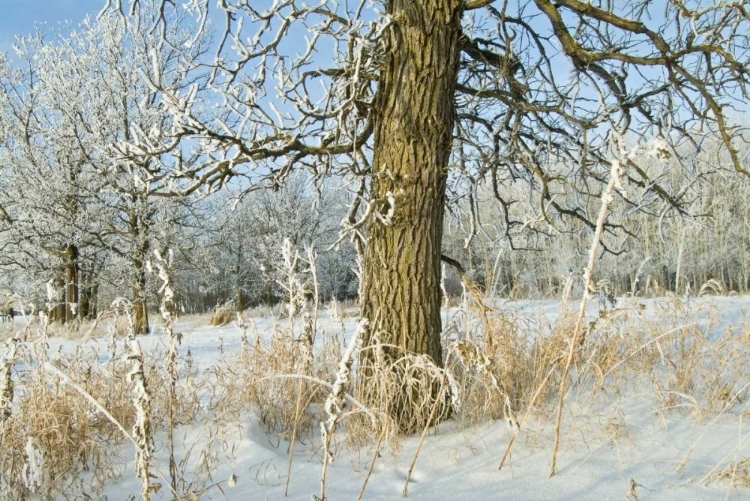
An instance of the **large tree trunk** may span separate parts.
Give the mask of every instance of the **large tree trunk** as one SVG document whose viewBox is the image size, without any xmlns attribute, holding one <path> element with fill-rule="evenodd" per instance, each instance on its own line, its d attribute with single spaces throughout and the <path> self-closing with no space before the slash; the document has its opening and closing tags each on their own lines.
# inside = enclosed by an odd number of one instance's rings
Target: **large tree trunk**
<svg viewBox="0 0 750 501">
<path fill-rule="evenodd" d="M 80 270 L 79 281 L 79 302 L 78 313 L 80 319 L 89 320 L 92 318 L 92 284 L 94 273 L 92 271 L 85 269 Z"/>
<path fill-rule="evenodd" d="M 437 364 L 442 364 L 440 298 L 441 267 L 440 262 L 446 182 L 455 116 L 454 94 L 458 72 L 460 25 L 463 1 L 459 0 L 390 0 L 386 8 L 394 22 L 387 36 L 390 44 L 381 73 L 375 105 L 375 135 L 371 200 L 381 217 L 374 217 L 368 229 L 363 280 L 362 315 L 370 321 L 368 344 L 377 331 L 381 343 L 394 345 L 409 352 L 429 355 Z"/>
<path fill-rule="evenodd" d="M 133 204 L 129 219 L 131 235 L 133 242 L 133 254 L 132 258 L 133 272 L 132 288 L 133 294 L 132 303 L 133 307 L 134 331 L 136 335 L 146 334 L 150 332 L 147 307 L 146 272 L 146 262 L 150 248 L 148 236 L 149 230 L 147 217 L 139 213 L 139 204 L 145 204 L 144 200 L 137 196 L 133 196 Z"/>
<path fill-rule="evenodd" d="M 242 313 L 245 309 L 245 298 L 240 285 L 237 285 L 236 290 L 236 310 L 238 313 Z"/>
<path fill-rule="evenodd" d="M 49 321 L 52 322 L 57 322 L 64 323 L 66 316 L 65 293 L 65 277 L 61 273 L 55 276 L 52 282 L 52 286 L 55 294 L 50 298 L 50 303 L 48 307 Z"/>
<path fill-rule="evenodd" d="M 65 318 L 65 322 L 71 322 L 79 317 L 79 264 L 78 260 L 79 256 L 79 250 L 77 246 L 73 245 L 68 245 L 65 252 L 65 305 L 66 303 Z"/>
<path fill-rule="evenodd" d="M 148 314 L 146 295 L 146 272 L 144 263 L 142 258 L 135 258 L 134 265 L 136 274 L 133 280 L 133 321 L 134 333 L 137 335 L 146 334 L 150 333 Z"/>
<path fill-rule="evenodd" d="M 85 269 L 81 270 L 79 292 L 80 303 L 79 312 L 79 318 L 87 320 L 92 320 L 97 316 L 98 288 L 98 277 L 99 271 L 95 262 Z"/>
</svg>

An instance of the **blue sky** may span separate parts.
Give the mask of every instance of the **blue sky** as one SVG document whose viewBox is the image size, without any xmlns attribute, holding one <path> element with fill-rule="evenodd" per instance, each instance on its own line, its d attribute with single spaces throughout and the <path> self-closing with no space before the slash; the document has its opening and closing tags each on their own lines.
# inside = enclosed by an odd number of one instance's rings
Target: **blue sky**
<svg viewBox="0 0 750 501">
<path fill-rule="evenodd" d="M 96 14 L 106 4 L 106 0 L 0 0 L 0 52 L 9 52 L 15 40 L 15 36 L 19 34 L 27 34 L 33 31 L 35 22 L 45 22 L 52 26 L 56 26 L 59 22 L 69 20 L 76 26 L 89 13 Z"/>
</svg>

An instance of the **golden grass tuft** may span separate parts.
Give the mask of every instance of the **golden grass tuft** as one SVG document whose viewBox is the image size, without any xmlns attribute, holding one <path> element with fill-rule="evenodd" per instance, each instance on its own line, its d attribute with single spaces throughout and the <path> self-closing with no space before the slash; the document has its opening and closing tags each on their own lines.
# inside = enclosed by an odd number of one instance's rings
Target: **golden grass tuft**
<svg viewBox="0 0 750 501">
<path fill-rule="evenodd" d="M 210 325 L 215 326 L 224 326 L 228 324 L 232 321 L 236 319 L 236 313 L 234 309 L 231 304 L 224 304 L 216 307 L 210 316 Z"/>
</svg>

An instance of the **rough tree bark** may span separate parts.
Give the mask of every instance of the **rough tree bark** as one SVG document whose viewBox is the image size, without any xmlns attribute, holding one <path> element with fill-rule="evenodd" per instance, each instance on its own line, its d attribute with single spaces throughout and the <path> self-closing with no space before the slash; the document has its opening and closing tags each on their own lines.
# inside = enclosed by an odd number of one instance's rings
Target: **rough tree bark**
<svg viewBox="0 0 750 501">
<path fill-rule="evenodd" d="M 370 339 L 377 330 L 382 343 L 392 344 L 410 352 L 429 355 L 438 364 L 442 364 L 441 344 L 440 291 L 441 266 L 440 261 L 446 183 L 455 117 L 454 95 L 458 71 L 462 8 L 462 0 L 393 0 L 385 3 L 393 23 L 387 38 L 390 45 L 382 69 L 374 110 L 375 118 L 373 171 L 371 190 L 373 203 L 381 217 L 375 217 L 368 230 L 364 266 L 362 313 L 370 322 Z"/>
<path fill-rule="evenodd" d="M 150 332 L 148 316 L 146 282 L 146 261 L 150 249 L 148 237 L 148 223 L 145 217 L 138 214 L 135 208 L 140 201 L 134 195 L 133 200 L 134 207 L 131 210 L 129 218 L 130 228 L 134 246 L 132 260 L 133 271 L 132 286 L 133 297 L 132 300 L 134 321 L 133 322 L 134 331 L 136 335 L 147 334 Z"/>
<path fill-rule="evenodd" d="M 136 254 L 133 264 L 135 269 L 135 273 L 132 284 L 133 294 L 133 324 L 135 335 L 146 334 L 150 333 L 146 295 L 146 270 L 143 256 L 146 254 L 139 250 Z"/>
<path fill-rule="evenodd" d="M 92 287 L 90 284 L 83 282 L 84 277 L 82 277 L 82 285 L 79 290 L 79 306 L 78 310 L 79 316 L 82 320 L 91 320 L 95 313 L 92 316 L 92 300 L 91 293 Z"/>
<path fill-rule="evenodd" d="M 98 315 L 98 291 L 99 287 L 98 278 L 100 271 L 96 264 L 89 263 L 89 265 L 84 267 L 80 270 L 79 291 L 80 306 L 79 307 L 79 318 L 86 320 L 92 320 Z"/>
<path fill-rule="evenodd" d="M 55 296 L 50 304 L 48 313 L 50 322 L 57 322 L 64 323 L 66 318 L 65 289 L 65 276 L 59 272 L 54 278 L 52 284 L 55 292 Z"/>
<path fill-rule="evenodd" d="M 65 303 L 66 307 L 65 312 L 65 322 L 71 322 L 78 318 L 79 312 L 78 308 L 79 306 L 79 248 L 75 245 L 68 245 L 65 252 Z"/>
</svg>

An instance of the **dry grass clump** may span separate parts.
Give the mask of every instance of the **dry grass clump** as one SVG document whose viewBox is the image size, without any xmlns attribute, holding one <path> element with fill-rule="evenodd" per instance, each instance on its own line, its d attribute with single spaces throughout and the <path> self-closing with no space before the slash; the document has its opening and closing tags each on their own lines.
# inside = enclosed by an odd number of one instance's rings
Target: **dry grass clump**
<svg viewBox="0 0 750 501">
<path fill-rule="evenodd" d="M 130 371 L 129 360 L 120 353 L 115 328 L 111 325 L 110 360 L 100 363 L 98 350 L 93 346 L 80 346 L 71 354 L 49 353 L 45 341 L 46 330 L 40 329 L 34 341 L 13 340 L 14 351 L 7 351 L 3 361 L 3 401 L 10 397 L 12 404 L 0 419 L 0 498 L 10 500 L 35 498 L 56 499 L 102 498 L 104 484 L 119 477 L 123 471 L 119 459 L 119 446 L 127 439 L 123 432 L 135 421 L 136 411 L 127 378 Z M 192 376 L 184 379 L 171 403 L 167 389 L 167 374 L 159 356 L 144 356 L 144 372 L 147 384 L 152 390 L 151 422 L 154 429 L 165 429 L 167 409 L 170 403 L 175 411 L 176 423 L 192 423 L 201 409 L 196 387 L 191 386 Z M 32 332 L 25 332 L 23 337 L 30 337 Z M 100 411 L 106 408 L 107 415 Z"/>
<path fill-rule="evenodd" d="M 214 308 L 214 311 L 211 313 L 209 321 L 211 326 L 224 326 L 228 324 L 236 318 L 236 310 L 231 303 L 225 303 Z"/>
<path fill-rule="evenodd" d="M 714 481 L 723 481 L 731 483 L 732 487 L 745 488 L 750 488 L 750 457 L 745 457 L 731 462 L 723 468 L 713 468 L 706 476 L 705 480 L 709 482 Z"/>
<path fill-rule="evenodd" d="M 689 300 L 672 298 L 656 301 L 650 309 L 636 300 L 622 301 L 616 308 L 600 310 L 597 317 L 588 317 L 575 346 L 565 399 L 568 405 L 575 402 L 578 409 L 594 408 L 597 396 L 603 393 L 608 401 L 629 387 L 638 392 L 650 389 L 657 397 L 658 411 L 688 413 L 700 423 L 720 413 L 730 412 L 750 397 L 750 369 L 746 362 L 750 353 L 750 338 L 734 328 L 721 333 L 711 308 L 696 308 Z M 530 415 L 548 419 L 551 403 L 559 396 L 563 359 L 570 346 L 575 320 L 574 314 L 563 305 L 557 321 L 548 329 L 545 322 L 525 322 L 514 312 L 497 311 L 486 315 L 483 335 L 461 338 L 446 347 L 446 368 L 451 375 L 460 405 L 454 409 L 454 415 L 464 427 L 484 421 L 505 418 L 513 430 Z"/>
<path fill-rule="evenodd" d="M 590 334 L 579 355 L 578 387 L 589 390 L 592 397 L 601 391 L 617 394 L 629 386 L 636 388 L 651 387 L 664 411 L 688 412 L 700 422 L 713 414 L 727 410 L 744 400 L 749 395 L 745 383 L 750 375 L 746 362 L 750 349 L 750 344 L 734 329 L 721 330 L 716 321 L 716 311 L 706 307 L 697 308 L 688 300 L 672 298 L 654 302 L 653 312 L 645 312 L 643 306 L 636 303 L 626 303 L 591 323 Z"/>
<path fill-rule="evenodd" d="M 114 330 L 114 335 L 118 337 L 126 337 L 129 335 L 130 327 L 131 327 L 128 318 L 124 315 L 116 315 L 113 320 L 109 328 L 110 332 Z"/>
<path fill-rule="evenodd" d="M 75 498 L 83 493 L 93 497 L 101 495 L 104 483 L 120 476 L 122 472 L 118 464 L 118 446 L 126 440 L 119 427 L 108 417 L 99 412 L 75 389 L 40 369 L 28 370 L 19 367 L 14 378 L 15 394 L 12 412 L 2 426 L 2 447 L 4 452 L 0 461 L 0 472 L 5 480 L 0 487 L 2 499 L 23 499 L 32 493 L 51 499 Z M 135 411 L 126 379 L 127 371 L 124 359 L 100 366 L 95 358 L 80 350 L 75 354 L 63 357 L 52 363 L 104 407 L 116 421 L 127 428 L 134 421 Z M 164 428 L 166 403 L 164 386 L 166 379 L 154 357 L 148 357 L 149 364 L 146 371 L 149 387 L 159 389 L 154 395 L 152 414 L 154 427 Z M 27 447 L 31 442 L 42 458 L 43 475 L 38 486 L 27 483 L 29 464 Z M 195 417 L 194 399 L 177 400 L 178 419 L 186 424 Z"/>
<path fill-rule="evenodd" d="M 721 332 L 715 321 L 715 312 L 707 308 L 694 308 L 687 299 L 671 298 L 654 302 L 653 311 L 645 311 L 645 306 L 634 302 L 627 302 L 590 323 L 586 340 L 577 355 L 576 385 L 592 398 L 600 392 L 618 394 L 628 387 L 652 390 L 660 402 L 661 410 L 691 413 L 699 422 L 740 402 L 747 396 L 747 388 L 742 387 L 750 375 L 746 362 L 750 347 L 737 332 L 731 329 Z"/>
<path fill-rule="evenodd" d="M 259 304 L 254 306 L 251 306 L 245 309 L 243 313 L 247 316 L 251 318 L 272 318 L 276 317 L 281 316 L 281 306 L 276 306 L 263 304 Z"/>
<path fill-rule="evenodd" d="M 2 470 L 5 481 L 0 490 L 4 499 L 23 499 L 30 494 L 37 494 L 50 499 L 64 498 L 85 492 L 98 494 L 106 481 L 120 476 L 113 462 L 117 454 L 116 446 L 118 442 L 100 439 L 99 422 L 88 419 L 89 409 L 77 399 L 74 391 L 67 388 L 46 389 L 37 385 L 24 397 L 24 402 L 4 425 Z M 42 459 L 34 465 L 30 464 L 26 449 L 28 443 L 32 443 Z M 32 474 L 40 480 L 30 485 L 28 478 Z"/>
<path fill-rule="evenodd" d="M 2 447 L 4 452 L 0 461 L 0 469 L 5 480 L 0 488 L 3 499 L 24 499 L 30 494 L 35 494 L 51 499 L 65 498 L 87 492 L 91 495 L 100 494 L 105 482 L 120 475 L 114 461 L 117 455 L 116 447 L 124 438 L 114 430 L 113 424 L 92 411 L 88 403 L 80 398 L 76 391 L 57 380 L 50 380 L 40 368 L 31 372 L 21 373 L 15 383 L 17 391 L 12 412 L 2 426 Z M 29 446 L 38 452 L 38 461 L 30 463 Z M 94 391 L 101 386 L 94 382 L 88 385 Z M 37 479 L 34 483 L 29 481 L 30 475 Z M 80 378 L 83 374 L 78 373 L 74 377 Z"/>
<path fill-rule="evenodd" d="M 446 366 L 454 378 L 459 392 L 461 404 L 456 416 L 464 427 L 488 420 L 507 419 L 512 428 L 517 426 L 515 415 L 518 411 L 541 407 L 550 402 L 556 390 L 560 377 L 558 364 L 562 358 L 572 321 L 570 315 L 563 315 L 548 333 L 540 324 L 527 325 L 516 312 L 495 311 L 486 315 L 484 335 L 454 341 L 446 351 Z M 536 325 L 536 331 L 530 330 Z"/>
<path fill-rule="evenodd" d="M 398 450 L 398 437 L 421 431 L 428 422 L 434 424 L 447 418 L 451 412 L 451 395 L 458 399 L 458 392 L 450 390 L 452 377 L 439 367 L 427 356 L 404 352 L 392 346 L 387 347 L 387 355 L 383 345 L 375 344 L 361 354 L 353 393 L 356 400 L 365 404 L 369 410 L 368 414 L 354 408 L 345 423 L 348 442 L 357 447 L 372 441 L 375 436 L 389 443 L 394 452 Z M 371 349 L 374 353 L 371 358 L 366 355 Z"/>
<path fill-rule="evenodd" d="M 746 363 L 750 354 L 750 343 L 742 342 L 743 337 L 731 328 L 713 335 L 710 323 L 706 325 L 696 325 L 686 328 L 663 349 L 662 362 L 654 375 L 654 387 L 664 409 L 690 413 L 700 422 L 705 421 L 708 417 L 737 407 L 750 396 L 747 382 L 750 378 L 750 369 Z"/>
<path fill-rule="evenodd" d="M 127 385 L 123 384 L 127 371 L 121 359 L 110 360 L 106 365 L 99 365 L 97 352 L 85 350 L 79 348 L 75 353 L 57 357 L 53 363 L 59 369 L 71 380 L 81 386 L 87 393 L 104 406 L 113 417 L 120 423 L 131 423 L 134 417 L 134 410 L 130 401 Z M 91 410 L 88 419 L 91 423 L 92 429 L 96 429 L 102 440 L 109 440 L 119 444 L 124 438 L 115 424 L 105 416 Z M 80 395 L 74 394 L 71 398 L 88 406 Z M 59 385 L 59 379 L 53 379 L 54 383 Z M 45 375 L 45 380 L 50 380 L 49 375 Z M 65 391 L 69 393 L 71 389 L 66 387 Z"/>
<path fill-rule="evenodd" d="M 304 436 L 316 427 L 322 416 L 322 407 L 328 391 L 326 385 L 340 354 L 340 341 L 334 338 L 324 339 L 315 356 L 311 356 L 310 348 L 303 336 L 294 337 L 291 330 L 276 328 L 267 344 L 262 343 L 257 337 L 236 354 L 226 354 L 218 364 L 207 371 L 207 385 L 210 396 L 209 410 L 213 413 L 237 416 L 246 411 L 257 412 L 261 423 L 268 433 L 277 434 L 290 441 L 293 435 Z"/>
</svg>

